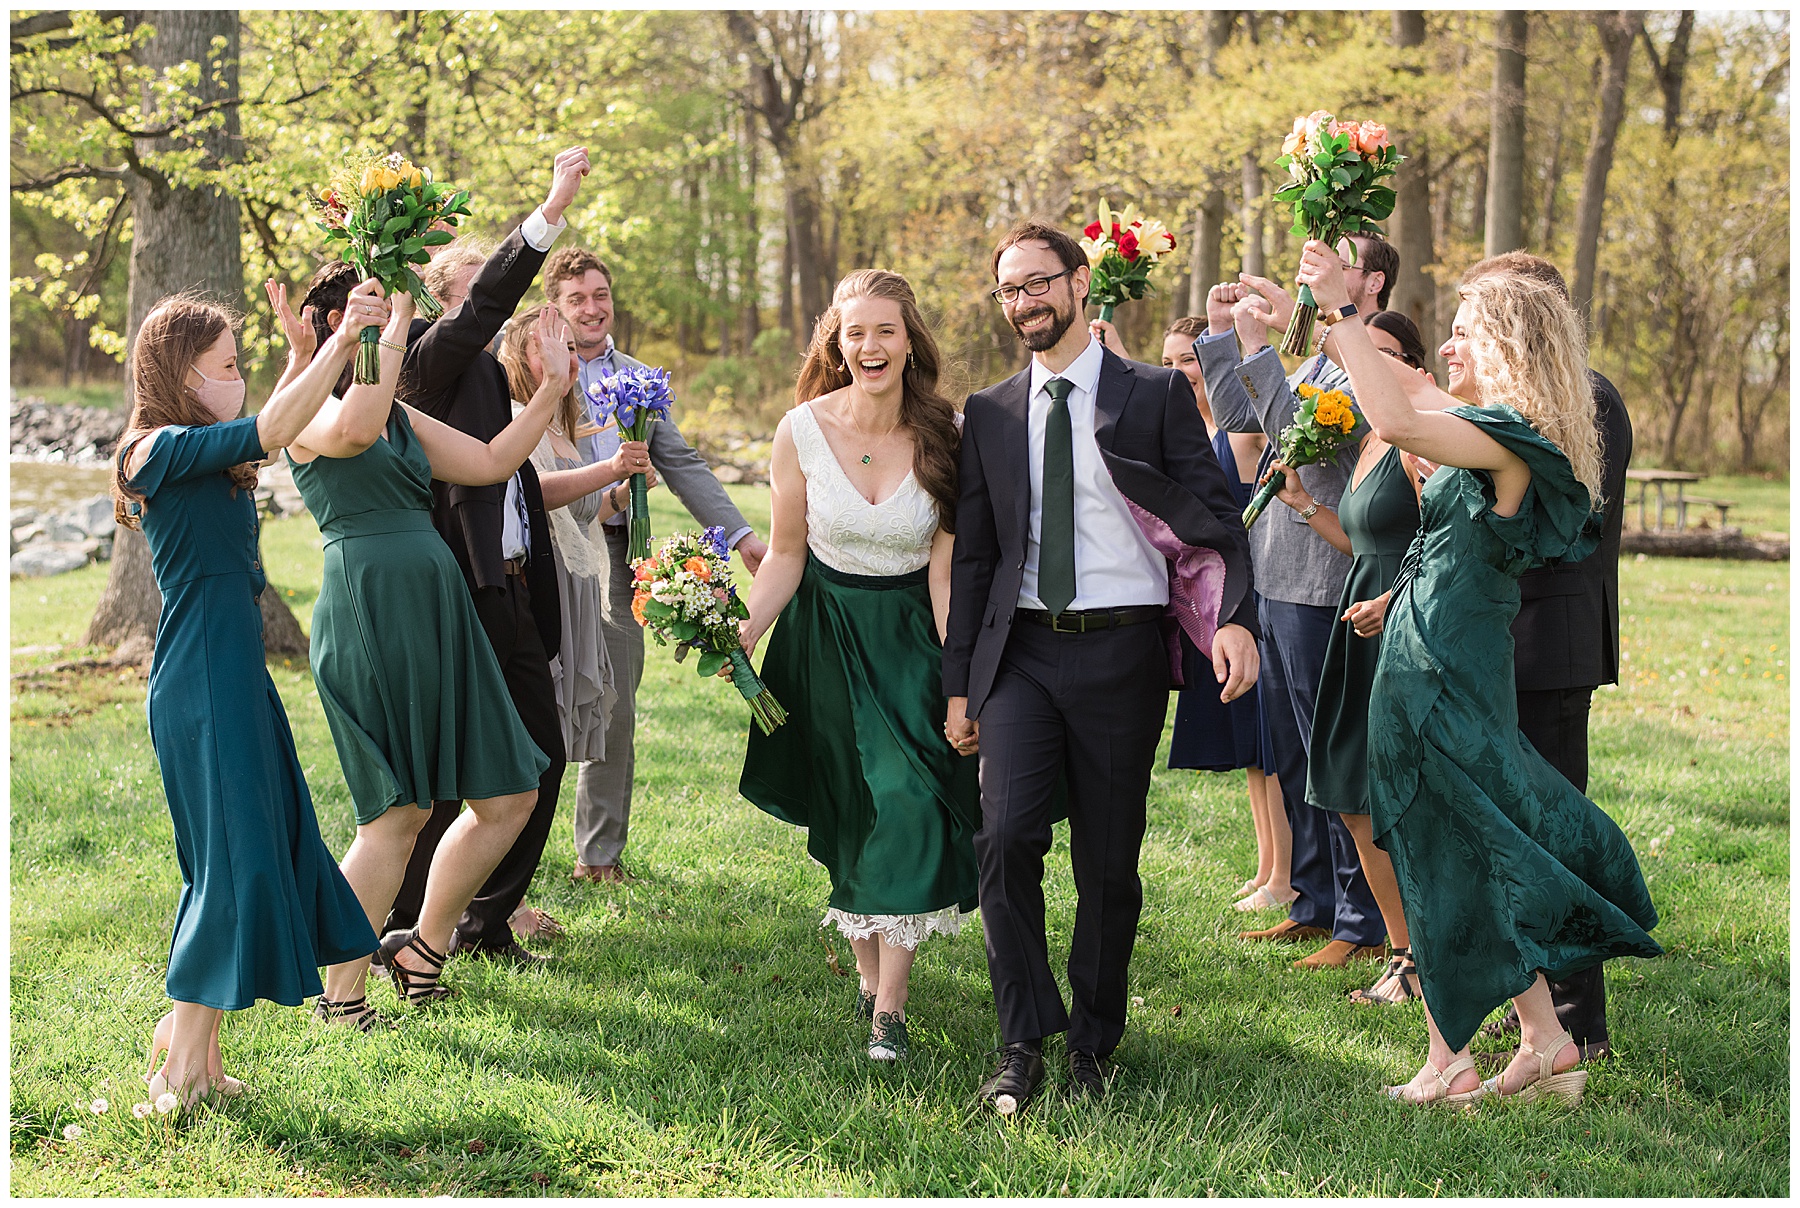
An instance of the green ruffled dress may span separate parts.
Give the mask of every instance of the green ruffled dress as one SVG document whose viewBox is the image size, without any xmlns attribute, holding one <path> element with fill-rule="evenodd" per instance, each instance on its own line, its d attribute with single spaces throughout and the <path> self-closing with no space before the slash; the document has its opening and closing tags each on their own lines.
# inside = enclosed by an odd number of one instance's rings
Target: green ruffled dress
<svg viewBox="0 0 1800 1208">
<path fill-rule="evenodd" d="M 1635 855 L 1620 827 L 1540 757 L 1518 730 L 1510 626 L 1519 606 L 1518 575 L 1551 559 L 1580 560 L 1594 549 L 1600 535 L 1585 491 L 1562 453 L 1511 407 L 1451 407 L 1526 462 L 1532 477 L 1519 509 L 1511 518 L 1495 515 L 1492 479 L 1484 472 L 1447 468 L 1432 477 L 1422 496 L 1422 526 L 1401 570 L 1388 611 L 1370 708 L 1368 790 L 1375 840 L 1392 855 L 1427 1004 L 1444 1038 L 1454 1050 L 1465 1046 L 1491 1010 L 1528 988 L 1541 970 L 1554 982 L 1606 959 L 1662 953 L 1647 933 L 1658 919 Z"/>
<path fill-rule="evenodd" d="M 402 406 L 395 404 L 383 437 L 357 456 L 292 463 L 292 477 L 325 540 L 323 579 L 312 619 L 311 658 L 314 676 L 359 824 L 367 824 L 397 804 L 429 809 L 434 800 L 480 799 L 534 790 L 550 762 L 524 729 L 453 554 L 431 523 L 431 465 Z"/>
</svg>

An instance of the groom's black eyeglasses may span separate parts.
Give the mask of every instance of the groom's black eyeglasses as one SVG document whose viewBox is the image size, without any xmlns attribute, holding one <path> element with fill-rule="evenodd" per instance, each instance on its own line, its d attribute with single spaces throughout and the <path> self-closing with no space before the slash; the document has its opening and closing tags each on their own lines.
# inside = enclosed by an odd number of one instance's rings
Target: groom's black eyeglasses
<svg viewBox="0 0 1800 1208">
<path fill-rule="evenodd" d="M 1011 304 L 1022 294 L 1033 297 L 1045 296 L 1053 282 L 1062 277 L 1071 275 L 1075 269 L 1067 269 L 1051 276 L 1036 278 L 1017 286 L 1009 285 L 1002 286 L 992 291 L 992 296 L 999 304 L 1006 305 Z"/>
</svg>

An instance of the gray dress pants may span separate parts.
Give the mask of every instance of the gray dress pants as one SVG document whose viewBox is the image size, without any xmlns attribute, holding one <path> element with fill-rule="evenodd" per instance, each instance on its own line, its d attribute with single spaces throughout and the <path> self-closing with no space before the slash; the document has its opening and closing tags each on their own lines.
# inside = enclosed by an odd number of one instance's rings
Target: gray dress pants
<svg viewBox="0 0 1800 1208">
<path fill-rule="evenodd" d="M 607 759 L 581 762 L 578 769 L 574 818 L 575 856 L 588 866 L 616 866 L 627 841 L 634 770 L 635 697 L 642 677 L 645 657 L 645 634 L 630 612 L 634 586 L 627 558 L 627 533 L 625 525 L 603 525 L 607 556 L 603 620 L 603 634 L 618 693 L 606 735 Z"/>
</svg>

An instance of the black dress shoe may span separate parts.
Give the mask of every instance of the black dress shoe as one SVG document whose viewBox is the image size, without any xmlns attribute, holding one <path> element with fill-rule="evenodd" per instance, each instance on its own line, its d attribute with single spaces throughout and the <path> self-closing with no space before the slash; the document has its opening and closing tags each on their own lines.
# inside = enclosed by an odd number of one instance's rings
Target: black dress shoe
<svg viewBox="0 0 1800 1208">
<path fill-rule="evenodd" d="M 1069 1054 L 1071 1081 L 1071 1091 L 1078 1096 L 1097 1098 L 1103 1097 L 1106 1090 L 1106 1080 L 1101 1059 L 1094 1054 L 1070 1049 Z"/>
<path fill-rule="evenodd" d="M 466 954 L 507 963 L 520 968 L 536 968 L 550 963 L 554 958 L 550 955 L 534 953 L 526 949 L 509 933 L 506 941 L 497 947 L 464 942 L 459 932 L 453 932 L 450 954 Z"/>
<path fill-rule="evenodd" d="M 1009 1044 L 1002 1047 L 998 1069 L 979 1087 L 978 1096 L 982 1101 L 991 1105 L 1002 1115 L 1011 1115 L 1021 1109 L 1034 1095 L 1044 1080 L 1045 1070 L 1039 1043 L 1027 1041 Z"/>
</svg>

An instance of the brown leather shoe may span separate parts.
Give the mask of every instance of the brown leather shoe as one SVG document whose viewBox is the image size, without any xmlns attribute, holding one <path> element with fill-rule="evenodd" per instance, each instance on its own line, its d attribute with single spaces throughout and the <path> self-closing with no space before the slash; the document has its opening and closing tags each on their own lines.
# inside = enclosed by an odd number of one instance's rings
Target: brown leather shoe
<svg viewBox="0 0 1800 1208">
<path fill-rule="evenodd" d="M 1329 938 L 1329 932 L 1323 928 L 1298 924 L 1290 918 L 1284 920 L 1275 926 L 1264 930 L 1246 931 L 1239 933 L 1239 939 L 1254 941 L 1293 942 L 1316 938 Z"/>
<path fill-rule="evenodd" d="M 1385 946 L 1359 946 L 1343 940 L 1333 940 L 1314 953 L 1293 963 L 1293 967 L 1299 969 L 1339 968 L 1352 961 L 1377 960 L 1385 958 L 1387 954 Z"/>
</svg>

